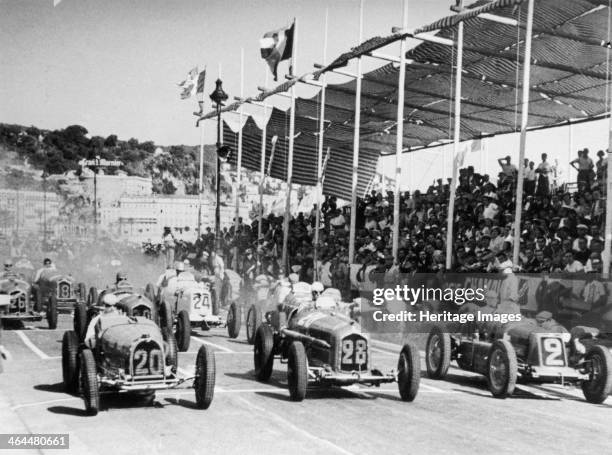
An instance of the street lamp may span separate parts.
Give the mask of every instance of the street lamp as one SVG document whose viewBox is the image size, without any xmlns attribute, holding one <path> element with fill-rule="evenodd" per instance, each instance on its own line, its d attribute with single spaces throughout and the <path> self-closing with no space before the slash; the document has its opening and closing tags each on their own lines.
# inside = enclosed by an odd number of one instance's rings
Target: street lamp
<svg viewBox="0 0 612 455">
<path fill-rule="evenodd" d="M 43 251 L 46 251 L 47 247 L 47 178 L 50 176 L 45 167 L 42 175 L 43 183 L 43 189 L 44 193 L 43 198 Z"/>
<path fill-rule="evenodd" d="M 229 147 L 221 145 L 221 110 L 224 101 L 228 100 L 228 96 L 224 91 L 222 87 L 222 81 L 218 78 L 216 81 L 216 88 L 210 95 L 210 99 L 215 103 L 217 115 L 217 137 L 216 146 L 217 150 L 216 183 L 216 196 L 215 219 L 215 244 L 216 248 L 220 247 L 220 180 L 221 160 L 226 161 L 229 154 Z"/>
</svg>

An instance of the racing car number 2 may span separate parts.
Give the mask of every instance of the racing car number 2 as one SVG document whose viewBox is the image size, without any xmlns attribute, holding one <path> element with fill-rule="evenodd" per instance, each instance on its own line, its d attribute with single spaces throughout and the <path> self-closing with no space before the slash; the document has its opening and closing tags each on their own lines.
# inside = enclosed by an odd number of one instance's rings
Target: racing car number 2
<svg viewBox="0 0 612 455">
<path fill-rule="evenodd" d="M 540 341 L 541 342 L 541 346 L 543 358 L 543 364 L 547 366 L 565 366 L 563 343 L 562 339 L 555 337 L 542 337 Z"/>
</svg>

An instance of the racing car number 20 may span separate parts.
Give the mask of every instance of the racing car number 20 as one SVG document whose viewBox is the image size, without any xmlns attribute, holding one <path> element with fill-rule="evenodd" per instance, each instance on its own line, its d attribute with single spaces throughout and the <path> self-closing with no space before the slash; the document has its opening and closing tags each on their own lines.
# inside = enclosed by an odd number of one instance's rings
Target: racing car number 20
<svg viewBox="0 0 612 455">
<path fill-rule="evenodd" d="M 133 360 L 134 364 L 134 374 L 139 375 L 145 374 L 152 375 L 159 375 L 163 373 L 163 369 L 164 363 L 162 353 L 160 349 L 148 347 L 146 344 L 140 344 L 134 352 Z"/>
</svg>

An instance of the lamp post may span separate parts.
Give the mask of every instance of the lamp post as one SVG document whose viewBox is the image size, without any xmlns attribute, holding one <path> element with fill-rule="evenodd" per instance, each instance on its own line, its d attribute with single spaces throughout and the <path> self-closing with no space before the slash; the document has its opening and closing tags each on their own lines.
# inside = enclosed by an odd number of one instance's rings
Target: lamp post
<svg viewBox="0 0 612 455">
<path fill-rule="evenodd" d="M 217 137 L 216 146 L 217 150 L 216 171 L 216 194 L 215 217 L 215 248 L 219 248 L 221 243 L 220 228 L 220 180 L 221 162 L 226 161 L 229 153 L 229 147 L 222 145 L 221 124 L 221 110 L 224 101 L 228 100 L 228 96 L 224 91 L 222 87 L 222 81 L 219 79 L 216 80 L 216 88 L 210 95 L 210 99 L 215 103 L 217 115 Z"/>
<path fill-rule="evenodd" d="M 43 197 L 43 251 L 46 251 L 47 239 L 47 183 L 47 179 L 49 175 L 46 169 L 42 173 L 43 183 L 43 192 L 44 190 Z"/>
</svg>

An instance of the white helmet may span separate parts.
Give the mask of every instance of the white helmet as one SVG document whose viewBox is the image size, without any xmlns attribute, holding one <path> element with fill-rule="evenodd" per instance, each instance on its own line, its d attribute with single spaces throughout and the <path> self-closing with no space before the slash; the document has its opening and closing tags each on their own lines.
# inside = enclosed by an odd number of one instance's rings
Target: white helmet
<svg viewBox="0 0 612 455">
<path fill-rule="evenodd" d="M 110 294 L 105 294 L 102 299 L 102 303 L 106 306 L 111 307 L 115 307 L 119 301 L 119 299 L 116 295 L 109 293 Z"/>
</svg>

